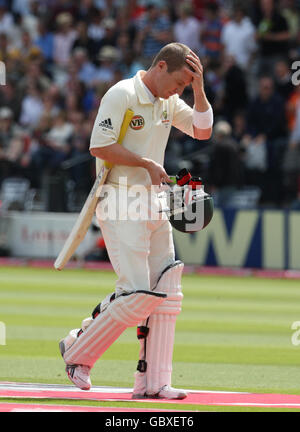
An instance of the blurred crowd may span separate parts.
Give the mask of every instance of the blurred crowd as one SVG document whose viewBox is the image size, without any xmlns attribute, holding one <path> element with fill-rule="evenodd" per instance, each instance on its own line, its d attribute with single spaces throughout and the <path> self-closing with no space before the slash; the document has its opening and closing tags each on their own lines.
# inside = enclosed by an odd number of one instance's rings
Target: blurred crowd
<svg viewBox="0 0 300 432">
<path fill-rule="evenodd" d="M 6 65 L 6 84 L 0 86 L 0 185 L 9 177 L 19 177 L 28 179 L 32 188 L 42 190 L 50 179 L 56 178 L 59 190 L 72 183 L 75 193 L 88 193 L 95 177 L 95 164 L 89 154 L 89 140 L 97 110 L 102 97 L 109 88 L 121 79 L 132 77 L 140 69 L 148 69 L 154 55 L 167 43 L 174 41 L 185 43 L 199 55 L 203 64 L 206 93 L 214 110 L 215 124 L 212 138 L 207 142 L 196 141 L 173 128 L 166 153 L 166 167 L 169 174 L 174 174 L 185 166 L 194 174 L 202 176 L 208 190 L 214 194 L 217 205 L 226 206 L 235 192 L 257 189 L 257 205 L 265 206 L 299 208 L 300 196 L 300 72 L 300 12 L 300 0 L 251 0 L 247 1 L 225 0 L 191 0 L 187 1 L 153 0 L 0 0 L 0 66 Z M 187 88 L 183 95 L 187 103 L 193 104 L 192 88 Z"/>
</svg>

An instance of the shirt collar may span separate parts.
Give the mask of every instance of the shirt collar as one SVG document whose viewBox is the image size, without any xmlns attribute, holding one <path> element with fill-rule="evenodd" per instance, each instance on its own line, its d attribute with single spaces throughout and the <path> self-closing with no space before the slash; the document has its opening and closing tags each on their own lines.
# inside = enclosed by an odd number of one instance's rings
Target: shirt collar
<svg viewBox="0 0 300 432">
<path fill-rule="evenodd" d="M 141 72 L 143 71 L 138 71 L 134 78 L 134 84 L 138 99 L 141 104 L 153 104 L 153 103 L 150 99 L 147 89 L 141 78 Z M 160 99 L 162 98 L 157 98 L 154 100 Z"/>
</svg>

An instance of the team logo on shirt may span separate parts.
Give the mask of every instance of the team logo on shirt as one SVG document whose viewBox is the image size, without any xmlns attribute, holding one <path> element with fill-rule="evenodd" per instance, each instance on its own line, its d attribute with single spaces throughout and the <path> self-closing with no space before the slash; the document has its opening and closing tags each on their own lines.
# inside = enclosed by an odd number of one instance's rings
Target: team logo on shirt
<svg viewBox="0 0 300 432">
<path fill-rule="evenodd" d="M 130 123 L 130 127 L 134 130 L 139 130 L 143 128 L 145 124 L 145 122 L 144 118 L 140 115 L 134 115 Z"/>
<path fill-rule="evenodd" d="M 167 118 L 168 116 L 168 114 L 166 110 L 165 109 L 162 113 L 162 123 L 168 123 L 171 121 Z"/>
<path fill-rule="evenodd" d="M 104 129 L 108 129 L 113 130 L 113 128 L 112 123 L 110 118 L 109 118 L 107 119 L 106 119 L 100 122 L 99 125 L 100 126 Z"/>
</svg>

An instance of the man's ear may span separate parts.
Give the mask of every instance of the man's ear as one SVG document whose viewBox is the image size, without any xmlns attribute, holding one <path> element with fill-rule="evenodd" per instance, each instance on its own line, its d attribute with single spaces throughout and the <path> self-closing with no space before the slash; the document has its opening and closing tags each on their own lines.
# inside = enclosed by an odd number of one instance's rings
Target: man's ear
<svg viewBox="0 0 300 432">
<path fill-rule="evenodd" d="M 158 68 L 162 71 L 167 71 L 167 65 L 166 61 L 162 60 L 160 60 L 157 64 Z"/>
</svg>

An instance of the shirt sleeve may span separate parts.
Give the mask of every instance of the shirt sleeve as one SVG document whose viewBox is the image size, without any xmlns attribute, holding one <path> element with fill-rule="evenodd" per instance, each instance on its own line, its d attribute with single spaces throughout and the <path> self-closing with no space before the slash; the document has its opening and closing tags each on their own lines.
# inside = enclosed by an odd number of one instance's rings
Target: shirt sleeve
<svg viewBox="0 0 300 432">
<path fill-rule="evenodd" d="M 186 134 L 194 138 L 193 117 L 193 109 L 185 102 L 180 98 L 178 97 L 176 102 L 175 105 L 173 116 L 172 125 Z"/>
<path fill-rule="evenodd" d="M 117 143 L 119 136 L 121 127 L 125 113 L 128 107 L 128 95 L 125 89 L 117 86 L 114 86 L 105 94 L 101 101 L 97 116 L 93 128 L 90 141 L 90 149 L 95 148 L 108 146 Z"/>
</svg>

